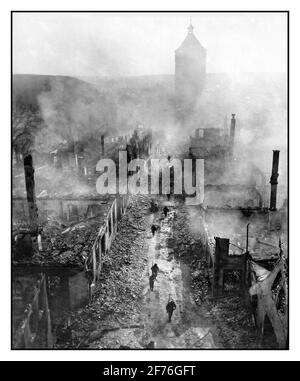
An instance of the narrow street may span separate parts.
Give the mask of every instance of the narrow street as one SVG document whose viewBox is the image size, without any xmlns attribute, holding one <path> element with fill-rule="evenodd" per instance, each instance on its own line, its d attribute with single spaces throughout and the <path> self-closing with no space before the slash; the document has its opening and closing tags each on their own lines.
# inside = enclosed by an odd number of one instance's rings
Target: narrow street
<svg viewBox="0 0 300 381">
<path fill-rule="evenodd" d="M 149 227 L 145 238 L 148 244 L 147 261 L 144 274 L 134 274 L 142 279 L 142 292 L 138 302 L 142 305 L 138 316 L 132 316 L 132 321 L 126 324 L 126 328 L 108 331 L 104 334 L 102 338 L 91 343 L 90 347 L 97 348 L 110 348 L 118 343 L 123 349 L 136 347 L 145 348 L 214 348 L 221 347 L 216 344 L 214 335 L 215 329 L 211 322 L 205 318 L 202 309 L 194 303 L 190 290 L 190 271 L 187 265 L 182 263 L 175 258 L 173 249 L 169 243 L 175 233 L 173 223 L 176 216 L 176 206 L 170 202 L 164 202 L 160 207 L 159 212 L 149 215 Z M 177 307 L 173 315 L 171 324 L 168 322 L 166 307 L 170 295 L 173 298 Z M 154 283 L 154 289 L 151 293 L 149 286 L 149 277 L 151 273 L 151 267 L 156 262 L 159 268 L 157 279 Z M 161 226 L 153 238 L 150 229 L 153 223 Z M 165 219 L 161 211 L 164 205 L 168 206 L 170 211 Z"/>
<path fill-rule="evenodd" d="M 163 205 L 167 205 L 170 209 L 169 215 L 161 220 L 160 227 L 160 231 L 150 241 L 148 253 L 148 264 L 150 269 L 153 263 L 157 263 L 160 270 L 154 287 L 154 291 L 150 293 L 149 284 L 145 283 L 144 294 L 144 319 L 146 323 L 146 331 L 151 334 L 151 338 L 155 343 L 158 348 L 215 348 L 211 325 L 201 317 L 201 313 L 194 303 L 189 288 L 189 270 L 187 266 L 175 259 L 173 249 L 168 246 L 168 239 L 177 233 L 173 231 L 173 222 L 176 217 L 176 208 L 170 202 Z M 168 322 L 166 310 L 166 305 L 170 296 L 173 298 L 177 306 L 172 319 L 171 323 Z"/>
</svg>

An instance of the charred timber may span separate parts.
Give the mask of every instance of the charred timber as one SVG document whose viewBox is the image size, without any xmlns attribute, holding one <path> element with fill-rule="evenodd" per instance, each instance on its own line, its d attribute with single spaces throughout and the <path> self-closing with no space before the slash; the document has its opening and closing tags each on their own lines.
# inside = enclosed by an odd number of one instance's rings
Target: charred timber
<svg viewBox="0 0 300 381">
<path fill-rule="evenodd" d="M 38 210 L 36 205 L 35 184 L 34 175 L 34 171 L 32 157 L 31 155 L 28 155 L 24 157 L 24 165 L 25 179 L 27 199 L 28 204 L 29 216 L 29 222 L 32 230 L 38 230 Z"/>
<path fill-rule="evenodd" d="M 272 172 L 270 180 L 271 187 L 270 202 L 270 211 L 276 211 L 277 209 L 277 204 L 276 206 L 277 200 L 277 188 L 278 182 L 277 180 L 279 175 L 278 171 L 279 161 L 279 155 L 280 151 L 278 150 L 273 150 Z"/>
</svg>

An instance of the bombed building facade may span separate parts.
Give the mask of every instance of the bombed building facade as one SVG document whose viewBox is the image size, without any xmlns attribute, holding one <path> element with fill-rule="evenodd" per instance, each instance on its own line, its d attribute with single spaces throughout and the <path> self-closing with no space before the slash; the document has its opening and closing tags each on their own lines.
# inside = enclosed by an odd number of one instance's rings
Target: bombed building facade
<svg viewBox="0 0 300 381">
<path fill-rule="evenodd" d="M 235 82 L 221 73 L 209 73 L 206 68 L 209 46 L 205 49 L 194 34 L 194 26 L 190 23 L 187 36 L 175 51 L 174 75 L 125 78 L 105 78 L 13 75 L 13 79 L 12 180 L 12 348 L 104 349 L 195 348 L 267 349 L 288 348 L 288 211 L 286 146 L 267 141 L 269 124 L 262 107 L 270 107 L 269 93 L 278 100 L 279 109 L 285 110 L 284 80 L 245 76 L 241 82 Z M 96 188 L 97 178 L 102 174 L 96 168 L 100 159 L 110 160 L 115 163 L 117 180 L 121 175 L 118 160 L 120 151 L 126 151 L 127 162 L 144 160 L 150 191 L 146 194 L 98 194 Z M 182 163 L 182 180 L 184 184 L 184 160 L 191 160 L 191 184 L 196 188 L 196 160 L 204 160 L 203 201 L 198 202 L 197 194 L 175 193 L 174 188 L 175 169 L 171 159 L 180 159 Z M 159 195 L 151 194 L 151 159 L 165 159 L 159 177 Z M 176 303 L 177 308 L 169 325 L 164 321 L 165 306 L 171 299 Z M 158 264 L 157 283 L 149 287 L 149 280 L 154 263 Z M 169 191 L 164 193 L 162 173 L 165 169 L 170 175 Z M 286 130 L 283 117 L 278 120 L 279 129 Z M 129 178 L 137 176 L 137 171 L 129 171 Z"/>
</svg>

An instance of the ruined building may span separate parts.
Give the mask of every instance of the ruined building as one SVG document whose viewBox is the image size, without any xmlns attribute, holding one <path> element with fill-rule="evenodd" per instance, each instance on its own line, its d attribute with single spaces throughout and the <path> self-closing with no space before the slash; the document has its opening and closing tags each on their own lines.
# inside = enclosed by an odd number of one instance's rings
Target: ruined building
<svg viewBox="0 0 300 381">
<path fill-rule="evenodd" d="M 175 86 L 176 108 L 180 117 L 184 118 L 186 114 L 194 109 L 197 100 L 203 90 L 205 84 L 206 70 L 206 49 L 203 47 L 194 34 L 194 28 L 191 23 L 188 28 L 188 34 L 180 46 L 175 52 Z"/>
</svg>

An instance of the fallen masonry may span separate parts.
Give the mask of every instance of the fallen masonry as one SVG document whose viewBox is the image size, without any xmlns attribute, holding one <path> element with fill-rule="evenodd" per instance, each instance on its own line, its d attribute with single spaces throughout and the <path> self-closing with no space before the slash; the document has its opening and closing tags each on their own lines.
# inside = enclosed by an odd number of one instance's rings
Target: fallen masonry
<svg viewBox="0 0 300 381">
<path fill-rule="evenodd" d="M 139 298 L 141 294 L 143 274 L 145 273 L 147 261 L 146 254 L 147 237 L 149 224 L 149 217 L 150 199 L 144 196 L 137 196 L 130 200 L 126 213 L 123 217 L 118 226 L 118 231 L 112 244 L 110 250 L 103 258 L 102 265 L 102 269 L 91 300 L 89 304 L 75 312 L 70 314 L 70 328 L 73 334 L 68 342 L 58 339 L 57 348 L 63 348 L 67 347 L 76 348 L 80 348 L 90 346 L 94 341 L 98 340 L 107 332 L 120 329 L 126 329 L 127 325 L 132 328 L 137 327 L 141 327 L 140 322 L 134 317 L 138 317 L 141 307 Z M 118 347 L 123 343 L 114 343 Z M 137 274 L 141 274 L 137 278 Z"/>
<path fill-rule="evenodd" d="M 202 217 L 194 210 L 185 207 L 178 210 L 178 216 L 175 222 L 179 234 L 174 240 L 174 254 L 183 259 L 191 267 L 191 285 L 195 302 L 204 309 L 204 315 L 211 317 L 217 325 L 218 335 L 226 348 L 258 348 L 286 347 L 287 334 L 286 329 L 287 308 L 285 298 L 287 294 L 286 288 L 287 282 L 286 264 L 282 277 L 275 280 L 277 274 L 272 272 L 275 264 L 279 265 L 283 261 L 287 263 L 285 256 L 286 250 L 283 232 L 282 237 L 281 250 L 274 240 L 277 234 L 268 233 L 268 229 L 264 231 L 261 225 L 256 226 L 252 221 L 251 238 L 260 232 L 260 238 L 256 240 L 252 239 L 249 248 L 252 260 L 246 262 L 249 266 L 247 274 L 253 273 L 255 263 L 256 279 L 252 277 L 252 281 L 245 283 L 245 288 L 241 291 L 240 284 L 241 279 L 239 271 L 233 271 L 224 277 L 224 287 L 223 294 L 213 298 L 214 272 L 213 264 L 215 252 L 214 228 L 222 237 L 230 237 L 230 255 L 245 252 L 246 234 L 239 234 L 230 235 L 229 231 L 222 231 L 218 225 L 218 219 L 222 222 L 221 227 L 229 229 L 232 224 L 224 224 L 224 214 L 228 215 L 228 211 L 219 211 L 219 216 L 213 211 L 213 218 L 208 218 L 211 212 L 202 213 Z M 268 312 L 274 331 L 274 337 L 268 327 L 265 336 L 261 334 L 265 325 L 264 318 Z M 270 290 L 265 295 L 260 287 L 264 288 L 263 279 L 257 277 L 265 271 L 268 277 L 266 281 Z M 259 305 L 257 310 L 254 297 L 256 293 L 261 294 L 258 298 Z M 234 221 L 234 213 L 241 215 L 239 211 L 230 211 L 231 221 Z M 197 227 L 194 223 L 196 214 L 198 219 Z M 268 271 L 260 266 L 268 266 Z"/>
<path fill-rule="evenodd" d="M 17 269 L 22 268 L 22 283 L 24 284 L 24 270 L 26 266 L 32 276 L 32 267 L 36 266 L 35 274 L 44 273 L 48 282 L 52 324 L 53 329 L 48 337 L 46 346 L 58 348 L 117 348 L 146 348 L 155 346 L 155 338 L 162 328 L 151 316 L 147 316 L 147 295 L 145 289 L 150 269 L 148 254 L 151 224 L 155 223 L 159 228 L 158 235 L 161 239 L 153 245 L 156 255 L 166 256 L 167 261 L 179 263 L 182 272 L 185 302 L 179 308 L 182 321 L 174 331 L 165 331 L 170 341 L 159 344 L 169 346 L 172 341 L 176 342 L 176 347 L 187 347 L 212 348 L 213 339 L 217 347 L 236 348 L 270 348 L 279 345 L 267 333 L 262 340 L 253 319 L 253 313 L 247 299 L 238 294 L 230 295 L 236 286 L 236 273 L 226 278 L 228 294 L 218 298 L 212 298 L 213 274 L 211 263 L 214 259 L 214 239 L 209 233 L 215 225 L 210 225 L 209 211 L 206 212 L 205 219 L 199 213 L 199 207 L 188 206 L 181 202 L 171 203 L 169 215 L 166 219 L 162 213 L 164 201 L 158 200 L 158 208 L 155 212 L 151 211 L 151 197 L 139 195 L 128 199 L 126 212 L 115 226 L 113 238 L 108 248 L 102 251 L 101 240 L 102 234 L 109 232 L 109 223 L 107 219 L 105 225 L 99 228 L 99 216 L 94 216 L 82 221 L 65 226 L 52 236 L 58 238 L 48 242 L 60 253 L 52 258 L 38 251 L 30 258 L 23 258 L 14 262 L 15 304 L 19 295 L 20 273 Z M 20 314 L 15 322 L 16 328 L 23 322 L 22 330 L 16 330 L 16 346 L 33 348 L 40 343 L 34 333 L 38 326 L 39 315 L 34 312 L 45 309 L 33 304 L 24 320 Z M 69 304 L 69 308 L 64 308 L 58 303 L 58 314 L 51 304 L 51 294 L 56 295 L 55 299 L 57 304 L 57 289 L 68 290 L 67 294 L 63 293 L 62 298 L 64 304 Z M 210 329 L 197 327 L 195 323 L 200 316 L 213 324 Z M 82 253 L 82 242 L 86 245 L 88 255 L 74 261 L 74 252 Z M 235 235 L 234 245 L 230 246 L 231 250 L 239 252 L 241 245 L 241 237 Z M 271 258 L 275 247 L 264 242 L 262 246 L 264 255 L 269 251 Z M 105 214 L 113 221 L 113 212 L 119 208 L 112 207 L 114 201 L 105 205 L 112 213 Z M 85 301 L 80 300 L 80 284 L 89 292 L 85 294 Z M 57 267 L 64 269 L 64 277 L 58 276 Z M 66 235 L 66 244 L 59 238 L 61 234 Z M 272 293 L 278 298 L 279 290 L 272 289 Z M 214 210 L 214 223 L 218 221 Z M 86 232 L 92 236 L 90 240 L 86 237 Z M 193 301 L 188 303 L 191 294 Z M 39 268 L 44 262 L 44 269 Z M 174 277 L 175 287 L 178 282 Z M 62 283 L 68 286 L 62 288 Z M 47 242 L 44 235 L 43 242 Z M 284 347 L 284 338 L 281 345 Z"/>
<path fill-rule="evenodd" d="M 58 199 L 47 199 L 41 212 L 48 210 L 48 204 L 77 202 L 78 209 L 83 211 L 77 215 L 75 222 L 68 215 L 66 219 L 60 214 L 53 215 L 40 223 L 39 228 L 38 241 L 33 240 L 38 232 L 30 225 L 17 221 L 14 226 L 13 235 L 14 239 L 13 250 L 13 310 L 16 317 L 13 332 L 14 337 L 19 337 L 14 346 L 25 345 L 22 335 L 29 338 L 25 342 L 27 347 L 34 347 L 41 345 L 38 339 L 39 323 L 34 324 L 34 329 L 29 330 L 33 314 L 26 307 L 34 302 L 28 298 L 28 285 L 37 273 L 44 277 L 50 297 L 49 301 L 52 312 L 52 324 L 55 330 L 56 320 L 62 317 L 63 313 L 77 308 L 86 303 L 92 294 L 102 267 L 103 259 L 109 250 L 117 231 L 117 225 L 126 209 L 127 203 L 127 197 L 106 197 L 90 198 L 86 196 L 74 200 L 67 197 Z M 29 249 L 24 256 L 24 242 L 27 238 Z M 26 220 L 26 216 L 22 216 L 21 222 Z M 91 210 L 90 205 L 98 206 Z M 15 210 L 19 208 L 15 205 Z"/>
</svg>

